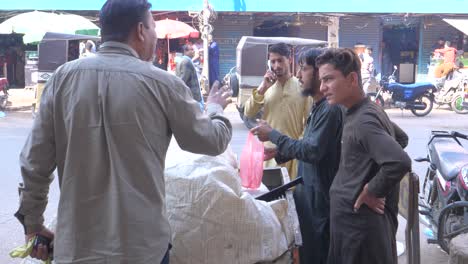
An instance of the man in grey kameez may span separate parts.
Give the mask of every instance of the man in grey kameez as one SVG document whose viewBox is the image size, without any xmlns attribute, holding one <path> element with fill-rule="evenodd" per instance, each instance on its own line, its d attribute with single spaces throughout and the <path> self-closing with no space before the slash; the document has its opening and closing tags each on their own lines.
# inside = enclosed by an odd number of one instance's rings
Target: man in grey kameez
<svg viewBox="0 0 468 264">
<path fill-rule="evenodd" d="M 359 57 L 350 49 L 331 49 L 320 56 L 317 61 L 321 83 L 321 89 L 330 104 L 342 104 L 348 109 L 343 130 L 341 159 L 339 168 L 330 190 L 330 221 L 331 239 L 328 263 L 333 264 L 396 264 L 397 260 L 395 235 L 397 228 L 399 182 L 411 168 L 411 162 L 401 145 L 405 146 L 407 142 L 406 134 L 393 123 L 389 119 L 383 109 L 366 98 L 362 87 Z"/>
<path fill-rule="evenodd" d="M 303 244 L 299 249 L 300 263 L 309 263 L 326 264 L 329 244 L 329 189 L 338 169 L 340 156 L 343 121 L 343 112 L 341 107 L 337 105 L 330 105 L 320 91 L 320 82 L 318 78 L 318 69 L 315 65 L 315 59 L 324 50 L 320 49 L 311 49 L 304 52 L 299 59 L 300 70 L 297 75 L 302 88 L 302 95 L 313 97 L 314 103 L 309 114 L 303 138 L 298 140 L 289 137 L 272 128 L 262 120 L 259 126 L 253 128 L 252 132 L 257 134 L 260 140 L 273 142 L 278 148 L 266 149 L 265 159 L 275 158 L 279 165 L 280 164 L 292 159 L 298 159 L 298 176 L 302 176 L 304 184 L 296 187 L 294 195 L 303 240 Z"/>
<path fill-rule="evenodd" d="M 49 186 L 53 179 L 52 172 L 57 169 L 60 191 L 54 252 L 55 263 L 130 263 L 135 264 L 168 263 L 168 248 L 171 236 L 165 210 L 164 162 L 167 149 L 173 134 L 183 150 L 216 156 L 225 150 L 231 138 L 232 129 L 228 120 L 220 115 L 226 105 L 226 96 L 215 87 L 207 103 L 208 115 L 201 112 L 199 105 L 192 97 L 189 88 L 178 78 L 154 67 L 151 63 L 156 44 L 155 26 L 147 0 L 108 0 L 101 10 L 100 19 L 103 44 L 96 56 L 70 62 L 59 68 L 47 83 L 42 98 L 41 107 L 20 157 L 21 170 L 24 183 L 20 206 L 16 216 L 24 226 L 27 239 L 39 235 L 53 239 L 55 235 L 43 226 L 43 213 L 46 206 Z M 39 246 L 31 255 L 45 260 L 48 256 L 45 246 Z"/>
</svg>

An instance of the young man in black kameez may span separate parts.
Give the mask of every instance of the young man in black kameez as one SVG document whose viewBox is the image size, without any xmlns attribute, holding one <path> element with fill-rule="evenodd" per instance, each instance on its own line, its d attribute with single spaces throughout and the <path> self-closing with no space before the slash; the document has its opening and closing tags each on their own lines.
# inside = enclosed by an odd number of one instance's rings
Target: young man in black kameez
<svg viewBox="0 0 468 264">
<path fill-rule="evenodd" d="M 313 97 L 314 103 L 308 117 L 303 139 L 295 140 L 271 128 L 265 121 L 260 121 L 258 126 L 252 129 L 261 141 L 272 141 L 278 148 L 266 149 L 265 158 L 270 159 L 274 157 L 279 164 L 292 159 L 298 159 L 298 175 L 303 177 L 304 185 L 297 186 L 294 192 L 294 196 L 303 240 L 303 245 L 299 248 L 300 264 L 326 264 L 330 239 L 329 226 L 330 219 L 329 204 L 329 190 L 339 166 L 341 138 L 343 123 L 343 112 L 342 107 L 335 105 L 330 105 L 320 91 L 320 83 L 318 79 L 318 69 L 315 65 L 315 60 L 323 50 L 317 49 L 310 49 L 302 54 L 299 60 L 300 68 L 297 75 L 302 88 L 303 95 Z"/>
<path fill-rule="evenodd" d="M 330 190 L 330 223 L 331 237 L 328 264 L 396 264 L 397 260 L 395 236 L 397 228 L 399 182 L 411 168 L 411 162 L 401 145 L 406 146 L 407 142 L 406 134 L 393 123 L 389 119 L 384 110 L 366 98 L 362 88 L 359 57 L 350 49 L 331 49 L 320 56 L 317 61 L 321 83 L 321 91 L 331 105 L 340 104 L 347 108 L 342 139 L 342 149 L 340 165 Z"/>
</svg>

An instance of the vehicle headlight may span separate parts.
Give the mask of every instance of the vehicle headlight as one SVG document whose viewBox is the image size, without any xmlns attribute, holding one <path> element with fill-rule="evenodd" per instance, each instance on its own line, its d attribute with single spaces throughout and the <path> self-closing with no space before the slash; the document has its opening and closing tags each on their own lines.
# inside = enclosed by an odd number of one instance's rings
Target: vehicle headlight
<svg viewBox="0 0 468 264">
<path fill-rule="evenodd" d="M 468 190 L 468 165 L 466 166 L 465 166 L 461 169 L 460 174 L 460 180 L 464 188 L 464 189 Z"/>
</svg>

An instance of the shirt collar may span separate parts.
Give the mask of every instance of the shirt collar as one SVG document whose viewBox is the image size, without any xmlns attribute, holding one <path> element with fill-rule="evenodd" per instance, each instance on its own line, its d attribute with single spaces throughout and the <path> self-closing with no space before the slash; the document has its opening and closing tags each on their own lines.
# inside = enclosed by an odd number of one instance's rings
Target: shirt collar
<svg viewBox="0 0 468 264">
<path fill-rule="evenodd" d="M 326 100 L 326 97 L 324 97 L 318 101 L 313 103 L 312 109 L 315 109 L 316 108 Z"/>
<path fill-rule="evenodd" d="M 369 102 L 370 102 L 368 98 L 367 97 L 361 100 L 361 101 L 350 107 L 347 111 L 347 115 L 349 115 L 355 112 L 362 106 L 368 103 Z"/>
<path fill-rule="evenodd" d="M 138 54 L 132 47 L 127 44 L 120 42 L 112 41 L 108 41 L 103 43 L 100 47 L 99 53 L 113 53 L 124 54 L 132 56 L 138 58 L 140 58 Z"/>
</svg>

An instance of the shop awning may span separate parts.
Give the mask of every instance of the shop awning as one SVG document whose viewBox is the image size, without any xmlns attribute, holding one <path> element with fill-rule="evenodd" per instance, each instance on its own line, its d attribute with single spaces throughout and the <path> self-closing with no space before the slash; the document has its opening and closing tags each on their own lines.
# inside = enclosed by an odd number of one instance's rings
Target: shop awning
<svg viewBox="0 0 468 264">
<path fill-rule="evenodd" d="M 468 35 L 468 19 L 442 19 L 446 22 L 457 29 L 462 32 L 466 35 Z"/>
<path fill-rule="evenodd" d="M 231 1 L 221 0 L 208 0 L 216 11 L 239 12 L 307 12 L 320 13 L 324 12 L 341 13 L 398 13 L 441 14 L 459 14 L 468 11 L 468 1 L 464 0 L 445 0 L 441 2 L 428 3 L 428 0 L 394 0 L 390 1 L 386 0 L 355 0 L 351 1 L 347 0 L 323 1 L 317 0 L 294 0 L 286 2 L 283 0 L 235 0 Z M 105 1 L 103 0 L 87 0 L 75 1 L 53 0 L 27 0 L 15 1 L 11 0 L 9 1 L 2 1 L 2 10 L 100 10 Z M 149 0 L 153 5 L 153 11 L 198 11 L 202 9 L 203 5 L 203 0 L 187 0 L 165 1 Z"/>
</svg>

